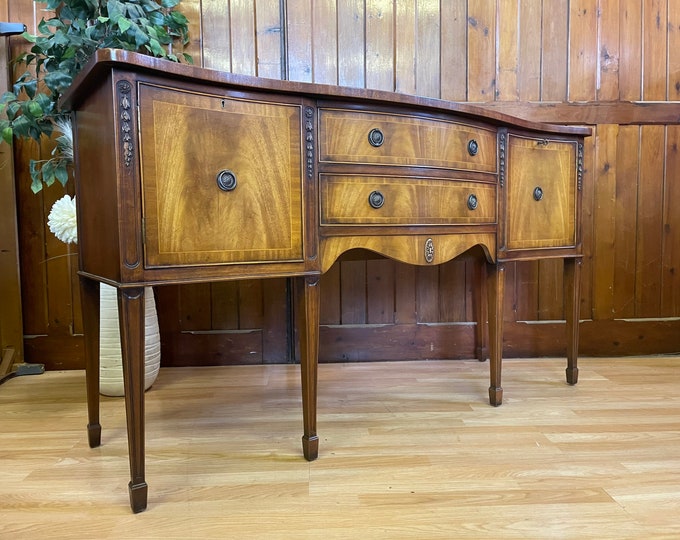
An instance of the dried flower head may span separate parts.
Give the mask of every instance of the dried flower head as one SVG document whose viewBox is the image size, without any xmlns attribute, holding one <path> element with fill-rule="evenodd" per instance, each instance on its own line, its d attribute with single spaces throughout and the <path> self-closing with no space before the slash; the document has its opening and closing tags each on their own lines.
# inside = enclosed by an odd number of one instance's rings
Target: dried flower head
<svg viewBox="0 0 680 540">
<path fill-rule="evenodd" d="M 77 243 L 77 225 L 75 197 L 71 199 L 70 195 L 66 195 L 54 203 L 48 216 L 48 226 L 51 232 L 60 240 L 66 243 Z"/>
</svg>

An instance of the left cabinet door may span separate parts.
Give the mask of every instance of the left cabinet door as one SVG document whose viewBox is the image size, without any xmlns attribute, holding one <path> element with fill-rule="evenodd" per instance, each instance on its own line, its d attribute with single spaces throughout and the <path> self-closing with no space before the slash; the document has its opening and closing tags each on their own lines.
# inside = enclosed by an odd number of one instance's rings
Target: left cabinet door
<svg viewBox="0 0 680 540">
<path fill-rule="evenodd" d="M 223 264 L 301 261 L 303 257 L 303 185 L 301 147 L 301 103 L 272 101 L 255 96 L 217 94 L 141 82 L 138 87 L 144 232 L 145 268 L 153 268 Z"/>
</svg>

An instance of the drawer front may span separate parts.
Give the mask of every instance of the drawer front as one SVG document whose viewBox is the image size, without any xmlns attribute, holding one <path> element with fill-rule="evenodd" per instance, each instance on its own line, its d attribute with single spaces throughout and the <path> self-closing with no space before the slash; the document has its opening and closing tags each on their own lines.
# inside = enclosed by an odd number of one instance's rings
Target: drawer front
<svg viewBox="0 0 680 540">
<path fill-rule="evenodd" d="M 577 142 L 529 138 L 510 134 L 508 139 L 507 216 L 506 249 L 525 249 L 559 247 L 573 247 L 576 241 L 577 183 Z"/>
<path fill-rule="evenodd" d="M 321 224 L 395 225 L 486 224 L 496 222 L 496 185 L 461 181 L 423 178 L 339 175 L 321 174 L 320 179 L 321 204 Z"/>
<path fill-rule="evenodd" d="M 296 261 L 302 259 L 302 186 L 300 129 L 301 105 L 228 98 L 142 84 L 139 88 L 142 185 L 146 266 L 151 267 L 236 263 Z"/>
<path fill-rule="evenodd" d="M 497 171 L 496 131 L 454 122 L 404 115 L 351 111 L 332 109 L 319 109 L 319 149 L 321 162 L 338 163 L 353 163 L 407 166 L 417 166 L 489 172 L 493 173 Z"/>
</svg>

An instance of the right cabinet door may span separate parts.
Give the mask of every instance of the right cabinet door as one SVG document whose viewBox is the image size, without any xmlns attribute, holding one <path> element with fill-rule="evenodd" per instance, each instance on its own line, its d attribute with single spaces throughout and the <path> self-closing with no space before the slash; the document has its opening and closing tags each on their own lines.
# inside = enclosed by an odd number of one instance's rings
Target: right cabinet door
<svg viewBox="0 0 680 540">
<path fill-rule="evenodd" d="M 509 251 L 554 248 L 568 248 L 577 246 L 577 142 L 568 140 L 540 138 L 508 133 L 507 151 L 506 202 L 505 248 Z"/>
</svg>

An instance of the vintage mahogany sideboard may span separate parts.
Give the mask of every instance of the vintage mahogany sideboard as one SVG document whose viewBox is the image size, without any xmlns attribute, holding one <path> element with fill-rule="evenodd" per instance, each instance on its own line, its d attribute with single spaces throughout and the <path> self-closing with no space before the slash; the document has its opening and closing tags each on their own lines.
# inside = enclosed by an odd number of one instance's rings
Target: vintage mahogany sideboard
<svg viewBox="0 0 680 540">
<path fill-rule="evenodd" d="M 79 241 L 79 262 L 84 328 L 90 447 L 100 445 L 98 329 L 99 282 L 118 287 L 130 466 L 130 501 L 134 513 L 146 509 L 143 367 L 143 286 L 285 276 L 294 277 L 296 321 L 300 342 L 304 456 L 309 460 L 317 458 L 316 408 L 319 319 L 319 278 L 341 254 L 359 247 L 412 265 L 436 265 L 448 261 L 477 246 L 484 273 L 479 294 L 488 298 L 477 325 L 480 360 L 486 355 L 484 324 L 487 318 L 490 366 L 490 403 L 501 405 L 502 323 L 505 261 L 562 257 L 565 262 L 565 306 L 567 334 L 567 383 L 576 384 L 581 246 L 580 216 L 582 185 L 583 141 L 590 128 L 543 125 L 514 118 L 476 106 L 377 91 L 254 78 L 188 66 L 117 50 L 100 50 L 63 98 L 63 105 L 73 110 Z"/>
</svg>

